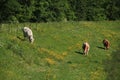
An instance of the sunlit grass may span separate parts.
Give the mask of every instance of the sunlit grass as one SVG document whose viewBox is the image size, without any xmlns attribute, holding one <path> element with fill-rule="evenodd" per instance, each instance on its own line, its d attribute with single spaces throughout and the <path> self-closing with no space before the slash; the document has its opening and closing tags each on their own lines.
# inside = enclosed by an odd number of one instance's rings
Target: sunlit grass
<svg viewBox="0 0 120 80">
<path fill-rule="evenodd" d="M 118 56 L 119 56 L 118 51 L 120 50 L 119 46 L 120 42 L 120 36 L 119 38 L 120 32 L 120 22 L 118 21 L 101 21 L 95 22 L 89 21 L 91 22 L 80 21 L 82 22 L 62 22 L 56 23 L 58 22 L 40 23 L 33 23 L 11 24 L 2 24 L 0 28 L 0 80 L 110 80 L 118 80 L 120 79 L 119 75 L 119 60 Z M 29 26 L 33 31 L 35 42 L 31 45 L 28 40 L 23 40 L 24 38 L 21 29 L 21 28 L 25 26 Z M 90 45 L 90 50 L 88 56 L 83 56 L 82 44 L 87 41 Z M 105 51 L 103 46 L 102 41 L 104 39 L 107 38 L 110 42 L 110 49 Z"/>
</svg>

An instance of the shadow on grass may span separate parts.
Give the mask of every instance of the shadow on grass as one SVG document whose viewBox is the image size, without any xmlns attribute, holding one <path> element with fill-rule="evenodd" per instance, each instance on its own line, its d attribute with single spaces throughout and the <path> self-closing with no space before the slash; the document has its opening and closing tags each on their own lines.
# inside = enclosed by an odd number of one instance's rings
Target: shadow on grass
<svg viewBox="0 0 120 80">
<path fill-rule="evenodd" d="M 106 49 L 103 47 L 97 46 L 97 48 L 102 49 Z"/>
<path fill-rule="evenodd" d="M 83 52 L 77 51 L 75 51 L 75 53 L 83 55 Z"/>
<path fill-rule="evenodd" d="M 69 61 L 66 63 L 73 64 L 71 63 L 73 62 Z"/>
<path fill-rule="evenodd" d="M 120 80 L 120 50 L 115 50 L 117 51 L 113 52 L 111 56 L 112 56 L 112 58 L 108 60 L 103 61 L 105 72 L 107 73 L 107 77 L 106 80 Z"/>
<path fill-rule="evenodd" d="M 24 41 L 26 40 L 18 36 L 17 37 L 18 39 L 22 41 Z"/>
</svg>

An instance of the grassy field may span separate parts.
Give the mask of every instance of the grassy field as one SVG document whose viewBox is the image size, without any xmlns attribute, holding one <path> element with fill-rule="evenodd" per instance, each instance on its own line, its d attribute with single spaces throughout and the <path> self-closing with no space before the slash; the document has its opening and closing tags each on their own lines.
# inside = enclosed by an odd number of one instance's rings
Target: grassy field
<svg viewBox="0 0 120 80">
<path fill-rule="evenodd" d="M 92 22 L 88 22 L 82 21 L 84 22 L 62 22 L 56 23 L 58 22 L 44 23 L 35 23 L 13 24 L 1 24 L 0 27 L 0 80 L 120 80 L 120 21 L 104 21 Z M 31 45 L 28 40 L 23 40 L 23 35 L 21 29 L 21 28 L 25 26 L 29 26 L 33 31 L 35 42 Z M 82 45 L 85 41 L 89 42 L 90 46 L 90 51 L 87 57 L 82 54 Z M 109 50 L 105 50 L 104 51 L 102 41 L 104 39 L 106 38 L 110 41 L 111 45 Z"/>
</svg>

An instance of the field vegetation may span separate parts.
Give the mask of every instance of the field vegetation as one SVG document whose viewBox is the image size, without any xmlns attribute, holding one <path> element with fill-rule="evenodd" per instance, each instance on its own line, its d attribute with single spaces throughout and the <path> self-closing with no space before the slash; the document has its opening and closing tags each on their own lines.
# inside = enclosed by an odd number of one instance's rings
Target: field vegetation
<svg viewBox="0 0 120 80">
<path fill-rule="evenodd" d="M 97 22 L 89 21 L 84 21 L 76 22 L 72 21 L 70 22 L 59 22 L 37 23 L 31 23 L 1 24 L 0 27 L 0 80 L 120 80 L 120 57 L 119 59 L 120 53 L 120 21 L 95 21 Z M 23 37 L 24 39 L 21 29 L 25 26 L 27 26 L 31 28 L 33 32 L 35 40 L 33 44 L 30 44 L 28 40 L 24 40 Z M 90 51 L 88 55 L 89 56 L 84 56 L 83 53 L 82 49 L 82 45 L 86 40 L 90 45 Z M 105 38 L 109 40 L 111 44 L 109 50 L 104 50 L 103 43 L 102 45 L 102 40 L 105 39 Z"/>
</svg>

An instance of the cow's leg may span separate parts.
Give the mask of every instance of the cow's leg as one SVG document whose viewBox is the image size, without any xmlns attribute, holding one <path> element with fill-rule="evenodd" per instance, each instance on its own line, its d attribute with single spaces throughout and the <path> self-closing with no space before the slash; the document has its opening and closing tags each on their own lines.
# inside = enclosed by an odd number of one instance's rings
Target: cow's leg
<svg viewBox="0 0 120 80">
<path fill-rule="evenodd" d="M 34 39 L 33 36 L 29 36 L 29 39 L 30 43 L 33 43 Z"/>
</svg>

